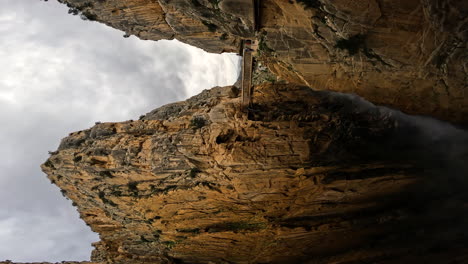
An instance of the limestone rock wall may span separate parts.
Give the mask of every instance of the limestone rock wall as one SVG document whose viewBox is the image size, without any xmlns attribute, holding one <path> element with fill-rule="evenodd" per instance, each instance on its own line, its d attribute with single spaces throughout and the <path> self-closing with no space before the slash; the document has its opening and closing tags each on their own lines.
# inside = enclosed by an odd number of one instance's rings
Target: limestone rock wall
<svg viewBox="0 0 468 264">
<path fill-rule="evenodd" d="M 71 11 L 145 39 L 178 39 L 211 52 L 238 51 L 241 39 L 252 37 L 255 26 L 259 27 L 259 60 L 280 78 L 294 84 L 263 84 L 254 88 L 253 103 L 247 114 L 239 110 L 239 99 L 231 87 L 215 88 L 190 99 L 156 109 L 137 121 L 98 124 L 92 128 L 70 134 L 42 167 L 46 174 L 76 205 L 81 217 L 102 239 L 94 245 L 92 260 L 99 263 L 460 263 L 468 262 L 468 232 L 465 221 L 468 216 L 467 178 L 468 137 L 463 130 L 381 108 L 350 95 L 313 91 L 310 87 L 358 94 L 375 103 L 390 106 L 411 113 L 429 115 L 461 124 L 467 124 L 468 105 L 466 71 L 466 0 L 388 0 L 344 1 L 313 0 L 307 1 L 265 0 L 260 3 L 260 25 L 248 14 L 253 8 L 235 4 L 243 1 L 179 0 L 98 0 L 59 0 L 69 5 Z"/>
<path fill-rule="evenodd" d="M 185 101 L 164 106 L 147 114 L 141 120 L 118 123 L 103 123 L 86 130 L 73 133 L 62 141 L 58 150 L 42 167 L 51 181 L 59 186 L 67 197 L 74 201 L 83 220 L 100 235 L 101 241 L 95 244 L 92 261 L 110 263 L 349 263 L 355 261 L 367 261 L 381 263 L 409 263 L 414 260 L 435 263 L 466 258 L 466 210 L 465 189 L 445 191 L 438 188 L 444 184 L 466 186 L 466 180 L 454 181 L 461 171 L 454 171 L 452 177 L 442 179 L 435 171 L 429 169 L 438 157 L 437 146 L 446 142 L 417 142 L 424 131 L 401 118 L 364 102 L 350 100 L 347 96 L 313 91 L 306 87 L 290 85 L 263 85 L 256 87 L 253 106 L 248 116 L 239 110 L 240 100 L 233 95 L 230 87 L 212 89 Z"/>
<path fill-rule="evenodd" d="M 163 39 L 177 39 L 210 52 L 218 53 L 225 52 L 238 52 L 241 38 L 254 36 L 253 2 L 249 0 L 225 0 L 221 1 L 215 0 L 161 0 L 157 1 L 151 0 L 131 0 L 127 1 L 113 0 L 98 1 L 82 0 L 58 0 L 68 5 L 71 13 L 79 14 L 83 17 L 103 23 L 123 31 L 128 35 L 134 35 L 142 39 L 158 40 Z"/>
<path fill-rule="evenodd" d="M 299 3 L 293 1 L 263 0 L 261 22 L 263 45 L 267 60 L 272 60 L 270 67 L 275 73 L 287 80 L 305 83 L 316 89 L 324 89 L 357 94 L 377 104 L 390 106 L 412 114 L 421 114 L 460 123 L 468 124 L 467 52 L 468 28 L 466 17 L 468 10 L 468 2 L 461 0 L 407 0 L 403 1 L 385 0 L 345 1 L 312 0 Z"/>
<path fill-rule="evenodd" d="M 254 18 L 254 0 L 131 0 L 127 1 L 115 0 L 98 1 L 80 0 L 60 0 L 93 19 L 141 38 L 154 40 L 175 38 L 211 52 L 238 52 L 243 38 L 254 38 L 257 27 L 256 37 L 261 41 L 260 50 L 264 55 L 261 59 L 274 73 L 287 81 L 305 84 L 317 90 L 330 90 L 357 94 L 377 104 L 386 105 L 413 114 L 427 115 L 461 124 L 468 124 L 467 67 L 467 23 L 468 3 L 463 0 L 413 0 L 397 1 L 391 0 L 339 1 L 317 0 L 260 0 L 257 19 Z"/>
</svg>

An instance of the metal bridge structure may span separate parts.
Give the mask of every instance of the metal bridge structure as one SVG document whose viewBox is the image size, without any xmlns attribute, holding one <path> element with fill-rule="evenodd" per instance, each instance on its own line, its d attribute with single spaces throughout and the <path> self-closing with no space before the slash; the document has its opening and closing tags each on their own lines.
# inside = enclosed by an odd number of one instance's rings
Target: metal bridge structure
<svg viewBox="0 0 468 264">
<path fill-rule="evenodd" d="M 253 56 L 257 49 L 257 41 L 250 39 L 245 39 L 242 44 L 242 69 L 241 92 L 241 108 L 243 112 L 247 112 L 252 102 L 253 89 L 252 80 L 253 68 L 254 56 Z M 260 0 L 251 0 L 251 12 L 249 12 L 253 23 L 253 29 L 255 36 L 257 33 L 259 28 L 260 8 Z"/>
<path fill-rule="evenodd" d="M 248 108 L 250 105 L 252 101 L 252 75 L 253 55 L 253 51 L 248 48 L 244 48 L 243 52 L 242 69 L 241 95 L 241 106 L 243 111 L 245 112 Z"/>
</svg>

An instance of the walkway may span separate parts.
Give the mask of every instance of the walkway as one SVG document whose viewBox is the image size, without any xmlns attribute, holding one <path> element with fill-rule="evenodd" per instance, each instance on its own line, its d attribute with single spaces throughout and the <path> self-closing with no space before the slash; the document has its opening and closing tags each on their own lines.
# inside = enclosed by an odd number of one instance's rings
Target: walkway
<svg viewBox="0 0 468 264">
<path fill-rule="evenodd" d="M 243 112 L 247 112 L 249 107 L 251 106 L 253 90 L 252 82 L 253 62 L 253 55 L 256 51 L 258 47 L 258 44 L 256 40 L 249 40 L 247 39 L 243 41 L 242 48 L 242 54 L 243 58 L 242 65 L 242 71 L 241 94 L 241 107 Z M 253 29 L 256 35 L 259 27 L 260 5 L 260 0 L 252 0 L 253 11 L 252 14 Z"/>
<path fill-rule="evenodd" d="M 249 107 L 251 103 L 252 89 L 252 77 L 253 51 L 247 48 L 244 48 L 243 52 L 242 71 L 242 83 L 241 87 L 242 91 L 242 107 L 243 111 L 246 111 L 248 107 Z"/>
</svg>

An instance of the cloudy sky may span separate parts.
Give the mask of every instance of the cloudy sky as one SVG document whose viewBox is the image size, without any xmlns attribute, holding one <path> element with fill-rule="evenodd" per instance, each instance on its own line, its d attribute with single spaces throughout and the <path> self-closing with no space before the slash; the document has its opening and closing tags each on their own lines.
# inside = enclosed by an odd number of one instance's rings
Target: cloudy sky
<svg viewBox="0 0 468 264">
<path fill-rule="evenodd" d="M 92 249 L 90 243 L 99 239 L 79 218 L 71 203 L 61 196 L 58 188 L 50 184 L 38 166 L 48 158 L 47 150 L 55 150 L 61 138 L 72 132 L 90 127 L 97 121 L 120 121 L 137 118 L 142 114 L 164 104 L 184 99 L 205 89 L 218 85 L 228 85 L 234 82 L 238 73 L 238 57 L 232 54 L 216 55 L 207 53 L 176 41 L 143 41 L 134 37 L 122 38 L 123 33 L 95 22 L 83 21 L 77 16 L 67 15 L 67 8 L 53 0 L 46 2 L 35 0 L 0 0 L 0 188 L 0 260 L 33 261 L 88 260 Z"/>
</svg>

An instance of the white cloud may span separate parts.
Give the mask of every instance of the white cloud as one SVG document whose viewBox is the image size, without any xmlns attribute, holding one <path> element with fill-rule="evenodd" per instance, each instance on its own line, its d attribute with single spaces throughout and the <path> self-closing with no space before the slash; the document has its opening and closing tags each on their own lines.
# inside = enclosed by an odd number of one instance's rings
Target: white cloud
<svg viewBox="0 0 468 264">
<path fill-rule="evenodd" d="M 10 259 L 18 261 L 62 261 L 65 254 L 69 255 L 69 260 L 81 260 L 89 258 L 89 253 L 92 249 L 91 245 L 81 240 L 96 241 L 97 237 L 85 226 L 79 222 L 78 214 L 68 215 L 68 210 L 65 215 L 58 215 L 54 217 L 50 217 L 46 215 L 34 214 L 27 212 L 19 212 L 13 216 L 5 218 L 0 218 L 0 255 L 5 259 Z M 75 228 L 69 228 L 72 224 Z M 69 220 L 65 223 L 63 219 Z M 63 240 L 66 236 L 67 240 Z M 82 239 L 74 239 L 78 237 Z"/>
<path fill-rule="evenodd" d="M 55 149 L 62 138 L 70 132 L 90 127 L 96 121 L 119 121 L 133 119 L 164 104 L 184 99 L 204 89 L 231 84 L 236 80 L 238 57 L 228 54 L 218 55 L 210 54 L 176 41 L 142 41 L 133 37 L 126 39 L 122 38 L 123 33 L 94 22 L 84 22 L 79 17 L 67 15 L 67 8 L 54 2 L 2 0 L 0 4 L 0 33 L 2 37 L 0 45 L 0 155 L 0 259 L 10 259 L 18 261 L 35 261 L 86 260 L 90 253 L 90 243 L 97 240 L 97 236 L 90 231 L 79 218 L 70 202 L 63 198 L 56 187 L 51 185 L 38 167 L 47 157 L 47 151 Z"/>
</svg>

